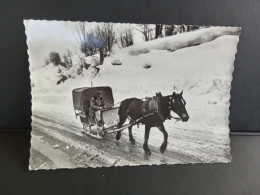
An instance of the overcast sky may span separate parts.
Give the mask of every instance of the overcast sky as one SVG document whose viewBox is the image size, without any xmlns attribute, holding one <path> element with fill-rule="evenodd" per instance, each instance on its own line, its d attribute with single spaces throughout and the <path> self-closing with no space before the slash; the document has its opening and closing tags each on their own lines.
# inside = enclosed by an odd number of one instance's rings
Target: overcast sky
<svg viewBox="0 0 260 195">
<path fill-rule="evenodd" d="M 44 65 L 44 59 L 48 56 L 51 51 L 59 52 L 62 56 L 68 48 L 75 53 L 78 49 L 77 36 L 75 29 L 76 22 L 60 21 L 33 20 L 26 20 L 25 22 L 27 38 L 27 43 L 29 47 L 29 55 L 31 68 L 34 69 L 43 65 Z M 135 30 L 134 33 L 134 42 L 137 43 L 143 41 L 141 33 Z M 98 23 L 91 22 L 87 25 L 89 29 Z M 121 24 L 116 24 L 116 27 L 119 28 Z M 128 23 L 123 25 L 129 25 Z M 130 24 L 133 25 L 135 24 Z"/>
</svg>

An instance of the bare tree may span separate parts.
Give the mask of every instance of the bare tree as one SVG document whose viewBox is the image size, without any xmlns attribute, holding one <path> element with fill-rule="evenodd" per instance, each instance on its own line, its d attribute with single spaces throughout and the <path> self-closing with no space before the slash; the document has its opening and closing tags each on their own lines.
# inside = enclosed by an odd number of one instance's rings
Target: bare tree
<svg viewBox="0 0 260 195">
<path fill-rule="evenodd" d="M 98 51 L 99 45 L 101 41 L 100 39 L 96 37 L 96 35 L 92 32 L 91 32 L 87 34 L 87 39 L 85 43 L 84 42 L 84 46 L 86 49 L 86 56 L 91 56 L 97 53 Z"/>
<path fill-rule="evenodd" d="M 104 23 L 96 26 L 92 31 L 96 38 L 96 47 L 100 55 L 100 64 L 104 63 L 103 62 L 104 57 L 111 54 L 113 47 L 117 42 L 116 34 L 114 24 L 110 23 Z"/>
<path fill-rule="evenodd" d="M 90 56 L 95 54 L 98 53 L 100 54 L 100 64 L 102 64 L 104 60 L 104 58 L 112 52 L 113 47 L 117 42 L 114 24 L 110 23 L 104 23 L 96 25 L 92 30 L 87 31 L 85 22 L 79 22 L 75 25 L 75 29 L 77 33 L 78 37 L 78 41 L 80 48 L 81 52 L 85 54 L 85 56 Z"/>
<path fill-rule="evenodd" d="M 71 57 L 73 56 L 73 52 L 71 50 L 67 49 L 65 54 L 63 55 L 63 59 L 65 63 L 67 66 L 67 68 L 69 68 L 73 65 L 72 62 Z"/>
<path fill-rule="evenodd" d="M 77 41 L 78 40 L 79 45 L 81 52 L 85 54 L 87 57 L 88 53 L 88 48 L 86 47 L 87 37 L 88 36 L 86 28 L 86 22 L 77 22 L 75 25 L 75 30 L 77 33 L 78 37 Z"/>
<path fill-rule="evenodd" d="M 109 56 L 112 51 L 113 46 L 117 43 L 116 32 L 115 33 L 115 28 L 113 23 L 108 23 L 104 24 L 104 25 L 106 37 L 106 43 L 107 51 L 109 52 Z"/>
<path fill-rule="evenodd" d="M 156 24 L 155 36 L 156 40 L 157 38 L 162 36 L 162 32 L 163 26 L 162 24 Z"/>
<path fill-rule="evenodd" d="M 154 28 L 152 28 L 152 25 L 146 24 L 138 24 L 138 26 L 136 27 L 134 27 L 134 29 L 142 33 L 144 37 L 144 40 L 147 41 L 151 40 L 153 38 L 152 34 L 152 30 L 153 32 Z"/>
<path fill-rule="evenodd" d="M 165 25 L 165 36 L 170 36 L 174 34 L 174 25 Z"/>
<path fill-rule="evenodd" d="M 94 34 L 98 37 L 102 38 L 105 42 L 105 46 L 104 47 L 106 54 L 111 55 L 110 54 L 112 51 L 113 47 L 117 42 L 116 34 L 114 24 L 112 23 L 105 23 L 98 25 L 94 30 Z"/>
<path fill-rule="evenodd" d="M 101 25 L 98 25 L 92 30 L 93 38 L 92 40 L 94 45 L 96 49 L 97 52 L 98 50 L 100 57 L 100 64 L 103 64 L 104 58 L 104 54 L 106 47 L 106 38 L 104 28 L 101 27 Z"/>
<path fill-rule="evenodd" d="M 118 45 L 119 47 L 123 48 L 133 45 L 133 29 L 130 27 L 121 27 L 120 30 L 118 28 L 118 34 L 119 38 Z"/>
<path fill-rule="evenodd" d="M 76 30 L 78 37 L 77 35 L 77 40 L 78 42 L 80 51 L 86 55 L 84 56 L 89 56 L 93 55 L 98 52 L 97 51 L 96 38 L 94 32 L 93 32 L 89 30 L 87 32 L 87 26 L 86 22 L 78 22 L 77 24 L 76 22 L 75 29 Z"/>
</svg>

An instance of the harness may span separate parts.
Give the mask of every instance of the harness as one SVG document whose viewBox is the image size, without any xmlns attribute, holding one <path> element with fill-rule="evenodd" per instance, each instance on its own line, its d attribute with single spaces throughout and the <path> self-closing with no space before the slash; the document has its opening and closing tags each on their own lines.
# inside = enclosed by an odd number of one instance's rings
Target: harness
<svg viewBox="0 0 260 195">
<path fill-rule="evenodd" d="M 179 117 L 174 117 L 170 115 L 170 117 L 176 120 L 175 123 L 178 123 L 176 122 L 183 120 Z"/>
<path fill-rule="evenodd" d="M 143 116 L 144 116 L 151 113 L 157 114 L 162 121 L 163 123 L 167 118 L 168 117 L 164 117 L 162 113 L 161 106 L 161 101 L 162 97 L 161 93 L 156 93 L 156 96 L 155 96 L 151 98 L 146 98 L 141 107 L 141 111 Z"/>
<path fill-rule="evenodd" d="M 178 123 L 176 122 L 183 120 L 179 117 L 173 117 L 169 112 L 169 117 L 175 119 L 176 120 L 175 123 Z M 169 106 L 170 104 L 169 108 L 172 110 L 173 109 L 173 105 L 171 101 L 172 97 L 170 97 Z M 182 100 L 185 101 L 184 99 Z M 185 103 L 186 103 L 187 102 L 185 102 Z"/>
<path fill-rule="evenodd" d="M 143 116 L 149 111 L 149 103 L 152 98 L 146 98 L 141 107 L 141 111 Z"/>
<path fill-rule="evenodd" d="M 142 118 L 143 118 L 154 115 L 154 114 L 158 115 L 162 122 L 163 122 L 167 119 L 175 119 L 176 121 L 175 123 L 182 120 L 180 117 L 173 117 L 170 112 L 173 108 L 172 97 L 169 97 L 168 105 L 164 105 L 164 107 L 167 106 L 169 110 L 169 114 L 168 112 L 166 116 L 166 113 L 164 114 L 162 106 L 163 106 L 162 99 L 163 95 L 162 97 L 161 93 L 156 93 L 156 96 L 150 97 L 146 97 L 141 106 L 141 108 Z M 139 123 L 132 119 L 128 114 L 128 112 L 127 111 L 127 118 L 135 122 L 134 123 L 135 125 L 136 123 L 139 128 Z M 184 99 L 183 101 L 185 101 Z"/>
</svg>

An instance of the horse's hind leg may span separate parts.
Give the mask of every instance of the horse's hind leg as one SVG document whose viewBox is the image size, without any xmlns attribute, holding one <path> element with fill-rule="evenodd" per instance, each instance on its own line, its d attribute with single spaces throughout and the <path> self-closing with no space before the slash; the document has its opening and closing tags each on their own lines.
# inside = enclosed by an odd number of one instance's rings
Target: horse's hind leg
<svg viewBox="0 0 260 195">
<path fill-rule="evenodd" d="M 144 139 L 143 150 L 144 148 L 145 152 L 147 155 L 151 155 L 151 154 L 150 150 L 148 146 L 148 142 L 150 130 L 151 127 L 147 125 L 145 125 L 145 134 Z"/>
<path fill-rule="evenodd" d="M 116 135 L 116 140 L 119 140 L 121 137 L 121 131 L 118 131 Z"/>
<path fill-rule="evenodd" d="M 132 126 L 131 126 L 128 128 L 129 132 L 129 140 L 133 145 L 135 143 L 135 139 L 133 138 L 132 131 Z"/>
<path fill-rule="evenodd" d="M 125 122 L 127 118 L 127 114 L 125 113 L 119 113 L 119 123 L 117 125 L 118 128 L 121 128 L 124 123 Z"/>
<path fill-rule="evenodd" d="M 164 140 L 161 146 L 160 147 L 160 152 L 163 153 L 165 152 L 167 146 L 168 134 L 165 129 L 164 125 L 162 124 L 158 126 L 158 129 L 162 132 L 164 136 Z"/>
</svg>

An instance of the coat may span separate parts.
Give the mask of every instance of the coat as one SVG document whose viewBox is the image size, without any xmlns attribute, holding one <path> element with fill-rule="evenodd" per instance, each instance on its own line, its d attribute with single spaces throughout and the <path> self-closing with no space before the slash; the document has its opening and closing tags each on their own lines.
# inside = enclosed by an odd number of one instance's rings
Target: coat
<svg viewBox="0 0 260 195">
<path fill-rule="evenodd" d="M 89 115 L 91 116 L 95 116 L 95 112 L 99 110 L 100 110 L 101 107 L 105 106 L 104 98 L 102 96 L 99 100 L 97 97 L 98 96 L 95 96 L 91 98 L 90 101 Z"/>
</svg>

